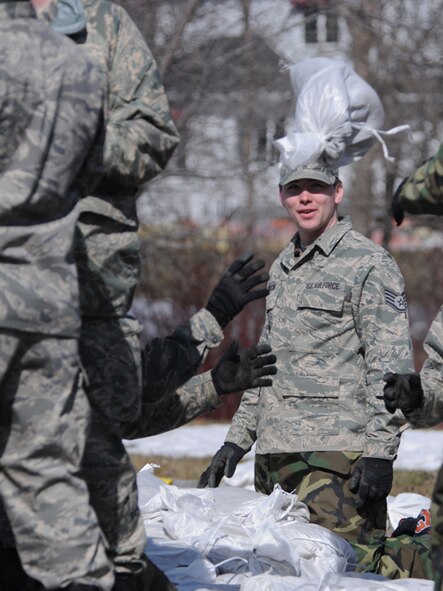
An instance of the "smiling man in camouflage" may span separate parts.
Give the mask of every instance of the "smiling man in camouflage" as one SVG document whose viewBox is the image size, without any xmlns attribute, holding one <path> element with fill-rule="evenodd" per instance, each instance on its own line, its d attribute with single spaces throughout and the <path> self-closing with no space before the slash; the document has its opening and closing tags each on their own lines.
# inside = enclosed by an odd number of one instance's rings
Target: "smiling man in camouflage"
<svg viewBox="0 0 443 591">
<path fill-rule="evenodd" d="M 404 419 L 385 410 L 383 399 L 383 374 L 387 371 L 409 370 L 413 366 L 403 279 L 395 262 L 385 250 L 354 230 L 349 219 L 339 219 L 337 209 L 345 192 L 337 171 L 320 162 L 292 170 L 282 167 L 280 182 L 280 201 L 297 227 L 296 235 L 271 266 L 265 325 L 260 342 L 270 344 L 277 358 L 277 373 L 270 388 L 246 391 L 224 443 L 201 478 L 201 485 L 217 486 L 223 475 L 231 476 L 240 460 L 256 441 L 255 484 L 257 490 L 269 494 L 277 483 L 286 491 L 294 491 L 309 508 L 312 522 L 322 525 L 352 542 L 364 544 L 383 542 L 386 522 L 386 498 L 392 485 L 393 465 L 400 439 L 399 425 Z"/>
</svg>

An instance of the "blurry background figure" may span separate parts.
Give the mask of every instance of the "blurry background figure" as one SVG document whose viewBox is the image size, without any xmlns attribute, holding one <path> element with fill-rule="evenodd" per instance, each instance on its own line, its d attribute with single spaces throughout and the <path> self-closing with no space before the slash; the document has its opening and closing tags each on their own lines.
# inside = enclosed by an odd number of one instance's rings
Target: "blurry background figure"
<svg viewBox="0 0 443 591">
<path fill-rule="evenodd" d="M 443 421 L 443 306 L 442 306 L 426 337 L 424 346 L 427 356 L 420 373 L 396 374 L 389 373 L 385 377 L 386 383 L 384 394 L 386 407 L 391 413 L 400 408 L 414 428 L 435 426 Z M 443 144 L 441 144 L 437 153 L 417 168 L 413 174 L 403 180 L 394 195 L 392 208 L 393 216 L 399 226 L 402 222 L 406 213 L 443 215 Z M 433 504 L 431 510 L 432 558 L 435 580 L 435 591 L 441 591 L 443 587 L 443 465 L 439 471 L 433 495 Z"/>
<path fill-rule="evenodd" d="M 88 427 L 89 405 L 81 384 L 78 356 L 78 339 L 80 328 L 77 273 L 72 255 L 79 200 L 89 188 L 101 166 L 101 145 L 97 143 L 102 115 L 103 91 L 98 73 L 73 44 L 38 21 L 32 5 L 28 1 L 0 2 L 0 199 L 1 251 L 0 374 L 2 382 L 0 401 L 0 493 L 13 530 L 2 519 L 0 525 L 0 588 L 10 590 L 26 588 L 17 572 L 10 572 L 9 551 L 15 544 L 27 575 L 47 589 L 93 590 L 111 591 L 114 579 L 112 567 L 106 555 L 106 544 L 89 503 L 87 486 L 78 476 Z"/>
</svg>

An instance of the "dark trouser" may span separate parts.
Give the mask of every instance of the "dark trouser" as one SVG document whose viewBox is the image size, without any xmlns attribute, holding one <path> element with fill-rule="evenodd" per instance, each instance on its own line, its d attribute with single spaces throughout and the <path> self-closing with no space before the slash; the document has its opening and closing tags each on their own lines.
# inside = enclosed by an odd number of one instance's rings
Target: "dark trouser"
<svg viewBox="0 0 443 591">
<path fill-rule="evenodd" d="M 129 318 L 83 318 L 80 341 L 80 356 L 87 378 L 86 392 L 92 408 L 89 433 L 82 462 L 82 476 L 87 483 L 91 501 L 109 546 L 108 553 L 114 565 L 115 572 L 128 573 L 137 568 L 146 543 L 145 531 L 138 507 L 136 474 L 122 441 L 121 424 L 139 417 L 141 402 L 141 353 L 138 333 L 140 326 L 136 320 Z"/>
</svg>

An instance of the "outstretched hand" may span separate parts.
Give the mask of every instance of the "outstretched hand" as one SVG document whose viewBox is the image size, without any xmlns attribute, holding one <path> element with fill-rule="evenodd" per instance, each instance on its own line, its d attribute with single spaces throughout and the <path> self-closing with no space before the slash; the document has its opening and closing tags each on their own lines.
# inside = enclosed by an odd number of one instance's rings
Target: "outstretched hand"
<svg viewBox="0 0 443 591">
<path fill-rule="evenodd" d="M 272 380 L 269 376 L 276 374 L 276 356 L 271 353 L 271 347 L 266 344 L 258 345 L 254 347 L 238 351 L 239 347 L 238 341 L 233 341 L 211 372 L 214 385 L 219 395 L 245 390 L 249 388 L 272 386 Z"/>
<path fill-rule="evenodd" d="M 267 296 L 269 292 L 267 288 L 257 289 L 252 289 L 261 284 L 266 283 L 269 279 L 268 272 L 258 273 L 265 265 L 264 261 L 260 259 L 248 264 L 253 259 L 254 254 L 245 254 L 233 262 L 229 267 L 211 294 L 206 307 L 214 316 L 222 328 L 223 328 L 250 302 Z"/>
</svg>

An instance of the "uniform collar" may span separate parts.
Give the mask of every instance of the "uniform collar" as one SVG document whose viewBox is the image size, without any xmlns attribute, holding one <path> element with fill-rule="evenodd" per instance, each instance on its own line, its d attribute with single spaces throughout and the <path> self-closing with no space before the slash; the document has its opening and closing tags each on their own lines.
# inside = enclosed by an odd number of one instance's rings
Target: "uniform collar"
<svg viewBox="0 0 443 591">
<path fill-rule="evenodd" d="M 325 256 L 329 256 L 343 236 L 352 229 L 352 223 L 348 216 L 341 219 L 335 224 L 327 230 L 315 241 L 306 248 L 304 252 L 298 251 L 297 257 L 297 246 L 299 243 L 299 236 L 297 232 L 283 251 L 281 257 L 281 265 L 288 271 L 293 268 L 299 261 L 315 249 L 321 250 Z"/>
</svg>

